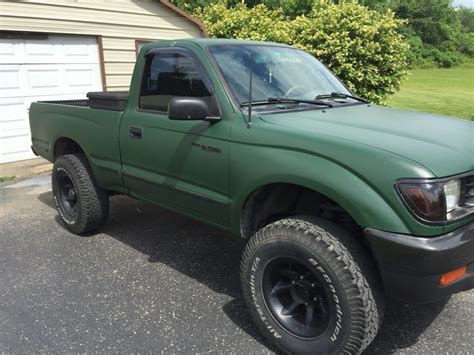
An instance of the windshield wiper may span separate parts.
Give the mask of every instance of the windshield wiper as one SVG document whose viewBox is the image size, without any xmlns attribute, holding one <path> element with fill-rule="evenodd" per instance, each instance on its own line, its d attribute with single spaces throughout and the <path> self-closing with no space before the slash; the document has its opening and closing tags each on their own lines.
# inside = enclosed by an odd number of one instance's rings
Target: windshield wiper
<svg viewBox="0 0 474 355">
<path fill-rule="evenodd" d="M 346 94 L 337 92 L 333 92 L 329 94 L 317 95 L 315 98 L 315 100 L 323 99 L 338 98 L 349 98 L 365 103 L 369 103 L 369 101 L 354 95 Z"/>
<path fill-rule="evenodd" d="M 320 105 L 328 107 L 333 107 L 333 105 L 331 104 L 317 99 L 313 100 L 292 99 L 282 98 L 269 98 L 266 100 L 258 100 L 250 102 L 242 102 L 239 107 L 243 107 L 251 105 L 254 106 L 273 104 L 298 103 L 303 103 L 316 105 Z"/>
</svg>

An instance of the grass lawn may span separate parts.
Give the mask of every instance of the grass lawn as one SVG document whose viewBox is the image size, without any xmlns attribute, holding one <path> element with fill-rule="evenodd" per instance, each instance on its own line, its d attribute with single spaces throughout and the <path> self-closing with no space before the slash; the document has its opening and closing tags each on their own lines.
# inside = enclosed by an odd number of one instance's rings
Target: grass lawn
<svg viewBox="0 0 474 355">
<path fill-rule="evenodd" d="M 474 62 L 469 62 L 457 67 L 448 69 L 414 69 L 408 77 L 403 83 L 400 91 L 388 99 L 388 106 L 392 107 L 401 108 L 434 113 L 444 115 L 474 120 Z"/>
</svg>

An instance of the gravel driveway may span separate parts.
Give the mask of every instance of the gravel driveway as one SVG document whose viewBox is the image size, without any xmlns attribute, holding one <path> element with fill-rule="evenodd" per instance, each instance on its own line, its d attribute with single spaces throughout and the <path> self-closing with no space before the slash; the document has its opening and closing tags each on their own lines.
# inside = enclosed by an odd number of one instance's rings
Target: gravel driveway
<svg viewBox="0 0 474 355">
<path fill-rule="evenodd" d="M 238 265 L 244 241 L 219 230 L 201 224 L 151 205 L 121 196 L 112 197 L 108 222 L 98 235 L 83 237 L 72 235 L 61 227 L 53 205 L 49 173 L 28 180 L 0 184 L 0 352 L 15 353 L 48 352 L 52 353 L 79 352 L 117 352 L 124 353 L 165 352 L 204 353 L 209 352 L 268 353 L 272 350 L 253 325 L 242 301 L 238 275 Z M 419 306 L 388 304 L 383 327 L 366 354 L 407 353 L 468 353 L 474 349 L 474 291 L 469 291 L 435 304 Z"/>
</svg>

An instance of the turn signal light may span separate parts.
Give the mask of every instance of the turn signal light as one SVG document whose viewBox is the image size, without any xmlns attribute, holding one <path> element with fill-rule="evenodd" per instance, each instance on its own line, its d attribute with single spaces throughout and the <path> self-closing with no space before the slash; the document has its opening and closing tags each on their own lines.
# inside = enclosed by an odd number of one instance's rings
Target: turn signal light
<svg viewBox="0 0 474 355">
<path fill-rule="evenodd" d="M 446 273 L 442 274 L 439 281 L 440 286 L 445 286 L 451 284 L 465 275 L 467 271 L 467 267 L 466 265 Z"/>
</svg>

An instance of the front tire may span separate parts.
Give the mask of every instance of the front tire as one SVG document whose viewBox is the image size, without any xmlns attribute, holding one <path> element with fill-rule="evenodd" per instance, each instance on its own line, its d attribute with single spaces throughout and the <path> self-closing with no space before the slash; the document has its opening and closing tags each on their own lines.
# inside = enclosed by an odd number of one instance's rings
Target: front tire
<svg viewBox="0 0 474 355">
<path fill-rule="evenodd" d="M 52 186 L 54 201 L 60 217 L 65 227 L 73 233 L 81 235 L 92 231 L 100 227 L 105 221 L 107 217 L 109 208 L 109 200 L 107 195 L 97 184 L 87 161 L 83 154 L 67 154 L 59 157 L 54 164 L 52 174 Z"/>
<path fill-rule="evenodd" d="M 379 281 L 370 260 L 369 254 L 344 231 L 326 220 L 297 217 L 277 221 L 261 229 L 249 241 L 243 254 L 241 269 L 241 278 L 244 296 L 256 323 L 261 332 L 281 350 L 289 353 L 302 354 L 310 354 L 361 353 L 373 340 L 381 323 L 383 306 Z"/>
</svg>

